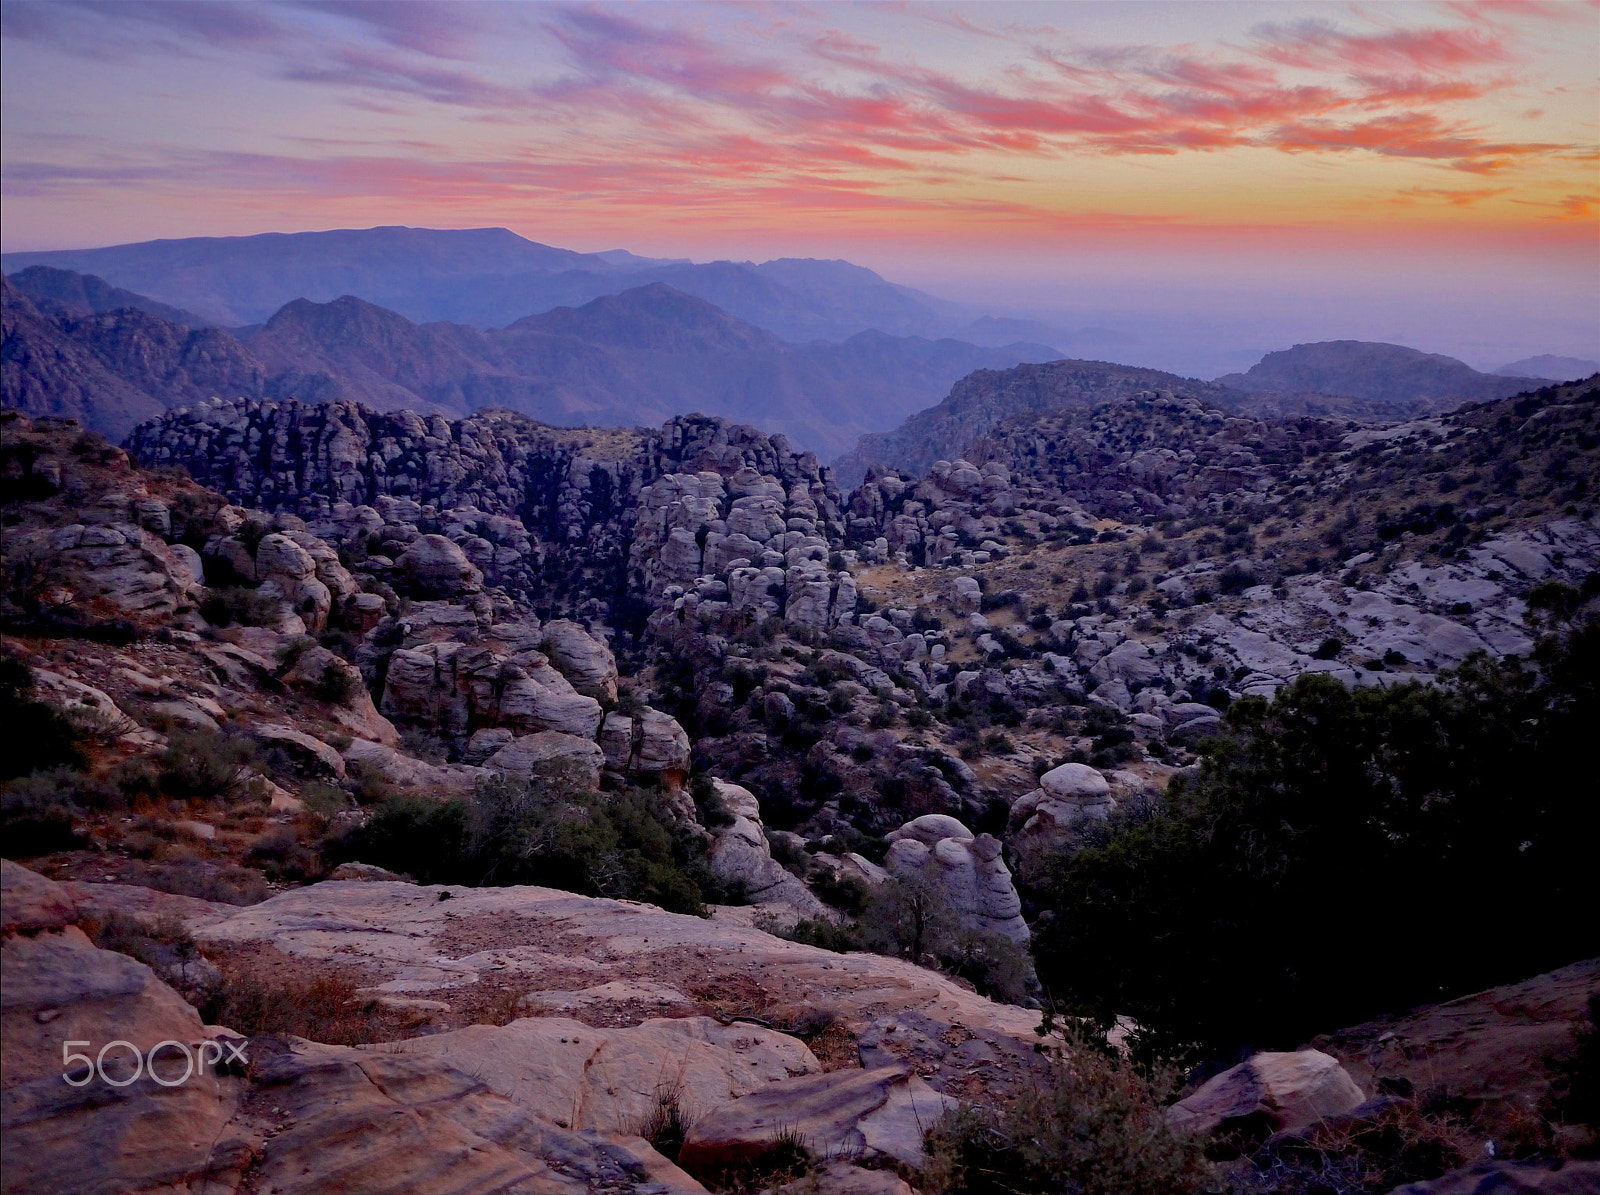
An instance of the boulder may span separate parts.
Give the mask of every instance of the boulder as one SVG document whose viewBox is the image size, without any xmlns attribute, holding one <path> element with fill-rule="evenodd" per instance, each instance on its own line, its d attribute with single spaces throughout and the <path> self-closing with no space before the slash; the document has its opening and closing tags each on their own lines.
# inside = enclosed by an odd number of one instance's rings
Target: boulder
<svg viewBox="0 0 1600 1195">
<path fill-rule="evenodd" d="M 775 1195 L 913 1195 L 913 1188 L 893 1171 L 885 1169 L 870 1169 L 856 1165 L 845 1159 L 832 1159 L 823 1162 L 811 1173 L 796 1181 L 777 1188 Z"/>
<path fill-rule="evenodd" d="M 680 785 L 687 776 L 690 762 L 690 743 L 686 733 L 675 718 L 645 706 L 634 718 L 612 715 L 607 717 L 600 738 L 608 767 L 625 774 L 648 774 L 662 777 L 670 783 Z"/>
<path fill-rule="evenodd" d="M 598 744 L 591 740 L 555 731 L 542 731 L 535 734 L 519 737 L 502 747 L 486 760 L 484 766 L 489 772 L 499 772 L 526 779 L 541 765 L 554 762 L 568 766 L 578 783 L 597 790 L 605 756 Z"/>
<path fill-rule="evenodd" d="M 0 859 L 0 928 L 8 935 L 15 932 L 30 933 L 43 929 L 59 929 L 75 921 L 78 915 L 75 901 L 63 886 L 9 859 Z"/>
<path fill-rule="evenodd" d="M 564 619 L 557 619 L 545 625 L 542 648 L 554 665 L 571 683 L 578 692 L 604 702 L 615 702 L 617 697 L 617 665 L 610 648 L 594 638 L 578 623 Z"/>
<path fill-rule="evenodd" d="M 332 592 L 317 576 L 317 564 L 313 555 L 286 534 L 274 532 L 263 537 L 255 550 L 255 573 L 261 583 L 259 589 L 261 593 L 280 597 L 312 632 L 325 629 L 333 598 Z"/>
<path fill-rule="evenodd" d="M 827 909 L 805 884 L 786 870 L 772 856 L 763 825 L 757 797 L 741 786 L 717 779 L 713 783 L 717 799 L 733 818 L 732 823 L 714 828 L 715 839 L 707 856 L 707 864 L 721 878 L 741 884 L 752 904 L 787 907 L 799 917 L 812 918 L 827 916 Z"/>
<path fill-rule="evenodd" d="M 1198 716 L 1175 725 L 1168 733 L 1169 740 L 1180 745 L 1195 746 L 1207 739 L 1221 735 L 1223 725 L 1220 715 L 1215 711 L 1211 711 L 1208 715 Z"/>
<path fill-rule="evenodd" d="M 1085 803 L 1109 799 L 1111 786 L 1100 772 L 1086 764 L 1076 763 L 1066 763 L 1044 773 L 1039 780 L 1040 787 L 1051 797 Z"/>
<path fill-rule="evenodd" d="M 549 730 L 594 740 L 600 729 L 604 711 L 598 701 L 581 693 L 541 684 L 535 679 L 524 677 L 508 682 L 501 695 L 500 718 L 523 731 Z"/>
<path fill-rule="evenodd" d="M 327 875 L 330 881 L 360 881 L 369 882 L 392 881 L 403 881 L 404 877 L 379 866 L 357 862 L 344 862 Z"/>
<path fill-rule="evenodd" d="M 1216 1076 L 1167 1110 L 1169 1122 L 1178 1131 L 1209 1135 L 1237 1124 L 1263 1128 L 1268 1132 L 1298 1132 L 1319 1121 L 1351 1112 L 1365 1102 L 1365 1095 L 1335 1058 L 1314 1049 L 1291 1052 L 1262 1052 Z"/>
<path fill-rule="evenodd" d="M 1081 823 L 1106 819 L 1118 806 L 1109 783 L 1099 771 L 1085 764 L 1067 763 L 1045 773 L 1040 778 L 1040 788 L 1025 794 L 1014 803 L 1008 816 L 1007 832 L 1047 846 L 1059 846 Z"/>
<path fill-rule="evenodd" d="M 957 576 L 952 583 L 952 606 L 957 614 L 970 614 L 978 611 L 981 602 L 982 592 L 977 580 L 968 576 Z"/>
<path fill-rule="evenodd" d="M 109 695 L 97 688 L 54 672 L 42 669 L 33 669 L 36 696 L 59 709 L 85 729 L 119 735 L 139 731 L 139 724 L 120 709 Z"/>
<path fill-rule="evenodd" d="M 392 747 L 372 741 L 356 740 L 346 749 L 344 756 L 347 766 L 371 770 L 395 788 L 420 791 L 440 795 L 471 792 L 479 781 L 490 774 L 486 768 L 461 764 L 434 764 L 405 754 Z"/>
<path fill-rule="evenodd" d="M 267 748 L 282 750 L 311 775 L 344 780 L 346 773 L 345 761 L 338 752 L 327 743 L 292 727 L 276 724 L 261 724 L 252 728 L 251 734 Z"/>
<path fill-rule="evenodd" d="M 1390 1195 L 1591 1195 L 1600 1189 L 1600 1160 L 1486 1160 L 1435 1179 L 1410 1183 L 1395 1189 Z"/>
<path fill-rule="evenodd" d="M 482 589 L 483 573 L 468 560 L 460 547 L 441 534 L 420 535 L 396 560 L 396 568 L 412 589 L 425 596 L 442 598 Z"/>
<path fill-rule="evenodd" d="M 785 1136 L 799 1137 L 813 1154 L 823 1157 L 881 1155 L 914 1167 L 924 1161 L 922 1133 L 956 1103 L 936 1092 L 907 1067 L 893 1066 L 872 1070 L 847 1070 L 796 1078 L 771 1085 L 719 1107 L 692 1125 L 680 1152 L 679 1163 L 691 1173 L 704 1173 L 757 1160 Z"/>
<path fill-rule="evenodd" d="M 1031 933 L 1021 914 L 1021 901 L 1002 856 L 1001 842 L 987 833 L 976 837 L 959 821 L 947 815 L 928 814 L 909 822 L 887 836 L 890 845 L 883 864 L 889 874 L 899 879 L 920 881 L 942 894 L 953 917 L 968 927 L 999 934 L 1020 945 L 1027 942 Z"/>
<path fill-rule="evenodd" d="M 0 952 L 4 1061 L 0 1146 L 5 1192 L 43 1191 L 76 1193 L 186 1189 L 207 1171 L 215 1143 L 232 1113 L 237 1097 L 234 1081 L 220 1079 L 209 1066 L 167 1087 L 184 1072 L 182 1046 L 192 1046 L 211 1036 L 196 1012 L 145 965 L 124 955 L 99 949 L 74 925 L 6 938 Z M 63 1067 L 63 1042 L 82 1043 L 71 1050 L 101 1060 L 102 1071 L 80 1087 L 63 1081 L 64 1068 L 76 1079 L 88 1072 L 86 1064 Z M 102 1051 L 111 1042 L 126 1042 L 142 1054 L 171 1041 L 157 1056 L 157 1075 L 135 1072 L 132 1051 L 125 1045 Z"/>
</svg>

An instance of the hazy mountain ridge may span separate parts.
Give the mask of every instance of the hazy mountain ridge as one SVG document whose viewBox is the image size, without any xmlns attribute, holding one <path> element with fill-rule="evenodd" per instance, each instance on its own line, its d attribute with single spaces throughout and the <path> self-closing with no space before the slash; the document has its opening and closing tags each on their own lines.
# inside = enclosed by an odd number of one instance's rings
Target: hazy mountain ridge
<svg viewBox="0 0 1600 1195">
<path fill-rule="evenodd" d="M 6 279 L 0 292 L 4 323 L 3 366 L 0 370 L 0 402 L 30 413 L 77 419 L 86 426 L 120 438 L 141 421 L 218 393 L 257 395 L 267 392 L 266 371 L 252 353 L 226 332 L 212 328 L 191 328 L 130 307 L 80 316 L 45 313 Z"/>
<path fill-rule="evenodd" d="M 941 335 L 972 317 L 952 315 L 957 306 L 888 282 L 870 270 L 840 260 L 782 259 L 761 263 L 721 261 L 700 264 L 640 257 L 622 250 L 590 255 L 539 244 L 502 228 L 451 230 L 388 227 L 360 230 L 156 241 L 94 249 L 6 254 L 0 262 L 8 272 L 38 264 L 90 273 L 230 327 L 257 324 L 296 297 L 326 302 L 350 293 L 420 322 L 449 321 L 496 329 L 528 315 L 661 281 L 722 307 L 737 317 L 791 341 L 840 340 L 872 327 L 896 335 Z"/>
<path fill-rule="evenodd" d="M 26 294 L 43 313 L 83 316 L 130 308 L 134 308 L 168 321 L 193 327 L 205 326 L 206 321 L 191 312 L 159 302 L 144 295 L 111 285 L 100 277 L 44 266 L 31 266 L 11 276 L 10 280 L 16 288 Z"/>
<path fill-rule="evenodd" d="M 1055 356 L 1050 346 L 1019 344 L 996 348 L 864 332 L 843 343 L 792 344 L 661 282 L 598 298 L 579 308 L 557 308 L 488 332 L 461 323 L 416 324 L 397 313 L 349 295 L 328 303 L 292 300 L 261 325 L 230 332 L 213 328 L 197 330 L 127 307 L 83 319 L 42 313 L 8 281 L 5 302 L 28 304 L 7 327 L 7 403 L 33 413 L 68 415 L 118 437 L 141 420 L 213 395 L 357 400 L 383 411 L 405 408 L 460 414 L 499 405 L 554 424 L 654 425 L 687 411 L 706 411 L 783 432 L 821 453 L 837 454 L 859 435 L 923 407 L 970 370 Z M 46 369 L 45 362 L 74 361 L 70 369 Z M 73 274 L 56 289 L 71 290 Z"/>
<path fill-rule="evenodd" d="M 1491 372 L 1502 376 L 1555 380 L 1571 380 L 1586 377 L 1600 371 L 1600 363 L 1589 359 L 1547 354 L 1541 354 L 1508 363 Z"/>
<path fill-rule="evenodd" d="M 894 431 L 864 435 L 857 447 L 834 464 L 845 486 L 859 481 L 873 464 L 886 464 L 911 473 L 924 473 L 939 459 L 953 460 L 1003 419 L 1030 412 L 1041 414 L 1065 406 L 1087 406 L 1153 389 L 1176 389 L 1220 405 L 1238 404 L 1245 396 L 1219 384 L 1184 378 L 1162 371 L 1095 361 L 1067 360 L 1034 365 L 1026 364 L 1007 370 L 980 370 L 960 380 L 941 403 L 912 415 Z"/>
<path fill-rule="evenodd" d="M 1267 355 L 1248 371 L 1218 377 L 1217 383 L 1242 391 L 1328 394 L 1395 404 L 1415 403 L 1456 405 L 1462 402 L 1504 398 L 1527 388 L 1524 382 L 1478 372 L 1455 358 L 1387 343 L 1343 340 L 1301 344 Z"/>
</svg>

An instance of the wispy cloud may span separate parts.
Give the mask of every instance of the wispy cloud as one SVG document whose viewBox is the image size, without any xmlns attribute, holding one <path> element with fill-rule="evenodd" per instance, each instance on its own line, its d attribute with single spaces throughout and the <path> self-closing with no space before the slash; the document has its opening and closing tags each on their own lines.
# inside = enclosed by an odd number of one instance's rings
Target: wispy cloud
<svg viewBox="0 0 1600 1195">
<path fill-rule="evenodd" d="M 320 0 L 249 4 L 14 0 L 3 7 L 4 37 L 109 65 L 164 56 L 223 64 L 272 85 L 320 96 L 329 121 L 315 146 L 294 129 L 229 154 L 186 147 L 180 129 L 155 130 L 140 151 L 77 159 L 66 141 L 35 145 L 8 122 L 7 195 L 82 193 L 95 187 L 230 186 L 339 197 L 387 195 L 466 205 L 575 196 L 622 211 L 668 202 L 681 211 L 767 212 L 775 220 L 788 210 L 969 212 L 1054 226 L 1073 217 L 1043 186 L 1074 162 L 1202 159 L 1221 172 L 1270 152 L 1288 160 L 1360 164 L 1380 190 L 1385 172 L 1423 168 L 1505 177 L 1534 168 L 1582 172 L 1595 147 L 1565 124 L 1555 136 L 1529 137 L 1526 84 L 1535 74 L 1522 30 L 1524 6 L 1344 11 L 1339 24 L 1321 17 L 1239 27 L 1231 38 L 1153 44 L 1073 33 L 1069 7 L 1058 24 L 998 21 L 988 9 L 549 4 L 536 7 Z M 1505 202 L 1508 187 L 1428 187 L 1405 172 L 1387 193 L 1423 209 L 1474 211 Z M 1581 174 L 1545 198 L 1581 220 L 1588 188 Z M 895 20 L 939 39 L 878 37 Z M 1572 6 L 1557 6 L 1525 20 L 1570 23 Z M 386 122 L 387 145 L 363 121 Z M 342 148 L 372 145 L 371 157 Z"/>
</svg>

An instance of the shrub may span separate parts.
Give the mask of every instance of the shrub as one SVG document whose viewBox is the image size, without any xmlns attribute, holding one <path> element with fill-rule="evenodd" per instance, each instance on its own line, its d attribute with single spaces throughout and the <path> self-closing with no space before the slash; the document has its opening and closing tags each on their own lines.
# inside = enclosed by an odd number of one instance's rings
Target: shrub
<svg viewBox="0 0 1600 1195">
<path fill-rule="evenodd" d="M 852 876 L 842 874 L 830 868 L 818 868 L 816 874 L 808 880 L 809 886 L 815 895 L 825 903 L 848 914 L 860 914 L 870 898 L 870 890 L 864 882 Z"/>
<path fill-rule="evenodd" d="M 328 661 L 312 691 L 314 696 L 323 701 L 337 705 L 344 705 L 359 691 L 360 685 L 358 679 L 346 668 L 337 661 Z"/>
<path fill-rule="evenodd" d="M 161 758 L 159 780 L 162 789 L 166 794 L 183 799 L 212 800 L 229 798 L 242 790 L 249 778 L 248 768 L 259 758 L 259 751 L 250 740 L 213 731 L 198 730 L 174 731 Z"/>
<path fill-rule="evenodd" d="M 1407 1184 L 1432 1179 L 1471 1161 L 1480 1148 L 1479 1136 L 1451 1118 L 1430 1116 L 1407 1101 L 1397 1101 L 1374 1116 L 1319 1123 L 1296 1135 L 1271 1138 L 1250 1152 L 1247 1165 L 1241 1167 L 1241 1195 L 1383 1195 Z M 1230 1152 L 1227 1143 L 1218 1141 L 1210 1149 L 1212 1156 Z"/>
<path fill-rule="evenodd" d="M 1219 575 L 1217 581 L 1219 591 L 1224 594 L 1237 593 L 1257 585 L 1257 575 L 1245 566 L 1236 563 L 1228 565 Z"/>
<path fill-rule="evenodd" d="M 1600 624 L 1591 623 L 1565 641 L 1546 640 L 1537 650 L 1537 664 L 1476 658 L 1432 684 L 1348 689 L 1324 675 L 1303 676 L 1274 700 L 1240 698 L 1226 713 L 1227 733 L 1192 785 L 1176 783 L 1150 814 L 1116 823 L 1104 841 L 1058 860 L 1050 908 L 1033 941 L 1042 979 L 1054 996 L 1107 1022 L 1114 1013 L 1133 1016 L 1155 1041 L 1196 1043 L 1222 1054 L 1243 1045 L 1292 1046 L 1315 1030 L 1505 982 L 1600 952 L 1600 929 L 1593 920 L 1549 914 L 1586 907 L 1587 846 L 1595 840 L 1596 809 L 1585 785 L 1587 741 L 1600 721 Z M 1359 926 L 1361 965 L 1308 926 Z M 1352 882 L 1353 861 L 1386 879 L 1378 886 Z"/>
<path fill-rule="evenodd" d="M 0 725 L 5 728 L 7 747 L 0 755 L 0 782 L 38 771 L 60 767 L 81 768 L 86 763 L 79 745 L 79 731 L 69 719 L 49 705 L 32 699 L 33 677 L 28 668 L 18 660 L 7 657 L 0 660 Z"/>
<path fill-rule="evenodd" d="M 646 1140 L 659 1153 L 670 1160 L 676 1162 L 690 1126 L 681 1104 L 682 1083 L 661 1085 L 654 1094 L 654 1100 L 649 1114 L 633 1130 L 636 1135 Z"/>
<path fill-rule="evenodd" d="M 547 768 L 526 781 L 500 777 L 482 783 L 470 799 L 395 798 L 381 803 L 366 824 L 324 848 L 329 861 L 357 859 L 412 876 L 420 882 L 489 886 L 535 884 L 591 895 L 647 901 L 676 912 L 700 913 L 707 898 L 733 903 L 742 896 L 719 882 L 705 865 L 701 841 L 678 824 L 654 792 L 637 788 L 604 795 L 580 787 L 560 768 Z"/>
<path fill-rule="evenodd" d="M 1159 1103 L 1165 1086 L 1144 1078 L 1130 1063 L 1079 1038 L 1071 1050 L 1054 1059 L 1047 1079 L 1003 1109 L 965 1105 L 943 1118 L 927 1135 L 928 1159 L 918 1184 L 933 1195 L 1058 1195 L 1194 1195 L 1220 1189 L 1218 1178 L 1195 1144 L 1168 1129 Z"/>
<path fill-rule="evenodd" d="M 1010 941 L 991 933 L 962 926 L 938 888 L 918 879 L 892 879 L 873 890 L 860 917 L 859 930 L 862 941 L 871 951 L 934 967 L 966 979 L 983 994 L 1016 1003 L 1026 994 L 1028 972 L 1026 957 Z"/>
<path fill-rule="evenodd" d="M 357 997 L 357 982 L 349 977 L 329 975 L 305 980 L 266 981 L 251 977 L 230 977 L 204 1010 L 208 1023 L 223 1024 L 249 1037 L 264 1034 L 293 1035 L 334 1045 L 357 1045 L 387 1039 L 391 1028 L 372 1016 L 376 1001 Z"/>
<path fill-rule="evenodd" d="M 200 612 L 207 622 L 215 626 L 226 627 L 236 623 L 243 626 L 272 626 L 277 622 L 283 605 L 278 598 L 254 588 L 234 586 L 214 589 L 200 607 Z"/>
</svg>

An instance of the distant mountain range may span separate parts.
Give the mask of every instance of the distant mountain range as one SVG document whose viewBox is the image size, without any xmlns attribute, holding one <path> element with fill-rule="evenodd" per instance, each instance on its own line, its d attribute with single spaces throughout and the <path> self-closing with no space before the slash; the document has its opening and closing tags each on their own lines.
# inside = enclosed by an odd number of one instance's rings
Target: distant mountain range
<svg viewBox="0 0 1600 1195">
<path fill-rule="evenodd" d="M 1332 414 L 1380 420 L 1515 394 L 1535 379 L 1585 376 L 1595 363 L 1571 358 L 1531 357 L 1487 375 L 1451 358 L 1390 344 L 1335 340 L 1269 353 L 1249 370 L 1205 383 L 1103 361 L 1128 351 L 1128 341 L 1114 329 L 1066 327 L 979 312 L 893 283 L 850 262 L 803 259 L 699 264 L 626 252 L 582 253 L 529 241 L 505 229 L 440 230 L 391 228 L 145 242 L 106 248 L 6 255 L 4 402 L 33 412 L 69 415 L 118 438 L 144 418 L 212 396 L 354 398 L 380 409 L 439 410 L 456 416 L 499 405 L 555 425 L 640 425 L 696 410 L 751 423 L 839 461 L 847 481 L 878 460 L 918 471 L 955 452 L 1009 413 L 1109 398 L 1130 390 L 1180 387 L 1253 415 Z M 992 373 L 1048 362 L 1049 368 Z"/>
<path fill-rule="evenodd" d="M 972 374 L 958 382 L 941 403 L 913 415 L 893 431 L 865 434 L 853 450 L 834 462 L 842 486 L 855 486 L 873 465 L 888 465 L 914 475 L 926 472 L 936 460 L 958 458 L 1003 420 L 1098 404 L 1146 390 L 1169 390 L 1198 397 L 1217 407 L 1254 418 L 1318 415 L 1381 421 L 1505 397 L 1530 389 L 1531 378 L 1483 374 L 1452 358 L 1385 343 L 1338 341 L 1299 345 L 1267 355 L 1252 369 L 1205 382 L 1159 371 L 1097 361 L 1064 360 Z M 1534 358 L 1530 362 L 1568 361 L 1572 359 Z"/>
<path fill-rule="evenodd" d="M 1342 396 L 1387 404 L 1445 404 L 1450 408 L 1467 401 L 1485 401 L 1507 397 L 1527 388 L 1526 380 L 1479 372 L 1457 359 L 1393 344 L 1343 340 L 1296 345 L 1286 350 L 1267 354 L 1247 372 L 1226 375 L 1217 379 L 1219 384 L 1250 393 L 1309 393 Z"/>
<path fill-rule="evenodd" d="M 1492 372 L 1500 375 L 1521 378 L 1560 380 L 1574 380 L 1587 377 L 1600 371 L 1600 362 L 1579 358 L 1546 354 L 1524 358 L 1504 365 Z"/>
<path fill-rule="evenodd" d="M 866 331 L 840 343 L 791 344 L 706 302 L 659 282 L 521 319 L 498 331 L 445 322 L 418 325 L 397 313 L 348 295 L 327 303 L 293 299 L 262 324 L 237 330 L 194 328 L 150 313 L 134 301 L 148 301 L 94 278 L 34 267 L 5 280 L 4 402 L 32 413 L 70 416 L 118 438 L 147 417 L 215 395 L 359 400 L 384 411 L 405 408 L 462 415 L 483 407 L 504 406 L 553 425 L 655 425 L 689 410 L 720 415 L 788 434 L 800 445 L 830 456 L 848 449 L 862 433 L 882 428 L 927 405 L 972 370 L 1056 357 L 1050 346 L 1019 343 L 997 348 Z M 128 305 L 108 311 L 96 309 L 109 295 Z"/>
<path fill-rule="evenodd" d="M 504 327 L 525 316 L 662 281 L 790 342 L 845 339 L 868 329 L 899 336 L 942 337 L 973 321 L 971 311 L 884 279 L 872 271 L 841 260 L 783 259 L 761 263 L 721 261 L 697 265 L 683 260 L 644 258 L 621 250 L 591 255 L 540 244 L 501 228 L 448 230 L 389 228 L 156 241 L 94 249 L 5 254 L 0 262 L 7 274 L 38 265 L 96 275 L 112 284 L 193 313 L 206 322 L 229 327 L 259 324 L 295 298 L 323 302 L 352 294 L 418 322 L 451 321 L 484 329 Z M 992 333 L 975 342 L 994 347 L 1036 336 Z"/>
</svg>

